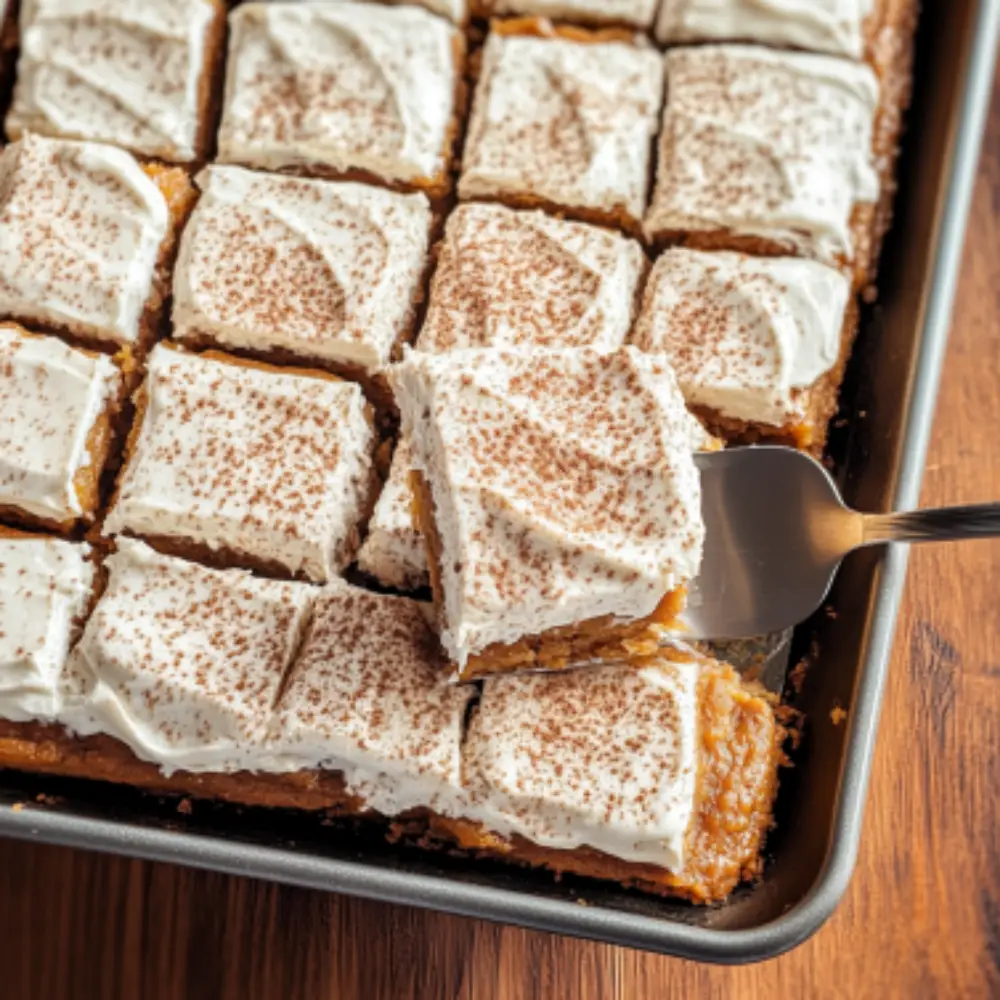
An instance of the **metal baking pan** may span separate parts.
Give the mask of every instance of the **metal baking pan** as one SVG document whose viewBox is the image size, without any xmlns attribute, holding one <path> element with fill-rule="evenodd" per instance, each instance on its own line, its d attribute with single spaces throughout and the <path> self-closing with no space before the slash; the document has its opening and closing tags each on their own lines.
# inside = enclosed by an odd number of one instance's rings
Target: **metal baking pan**
<svg viewBox="0 0 1000 1000">
<path fill-rule="evenodd" d="M 855 863 L 872 751 L 906 564 L 904 549 L 858 553 L 847 562 L 831 597 L 837 618 L 822 616 L 799 632 L 821 651 L 795 703 L 809 719 L 794 768 L 784 774 L 764 878 L 718 907 L 701 908 L 569 878 L 557 883 L 544 874 L 386 845 L 380 833 L 359 824 L 348 830 L 297 815 L 197 804 L 189 815 L 180 815 L 172 802 L 109 786 L 0 772 L 0 834 L 179 863 L 495 920 L 704 960 L 736 963 L 763 959 L 793 947 L 815 932 L 841 899 Z M 863 509 L 909 508 L 917 502 L 981 135 L 991 95 L 1000 0 L 926 0 L 919 34 L 915 94 L 904 147 L 894 225 L 884 252 L 878 304 L 867 314 L 845 389 L 847 424 L 832 448 L 848 500 Z M 833 725 L 829 713 L 836 704 L 848 708 L 847 724 Z"/>
</svg>

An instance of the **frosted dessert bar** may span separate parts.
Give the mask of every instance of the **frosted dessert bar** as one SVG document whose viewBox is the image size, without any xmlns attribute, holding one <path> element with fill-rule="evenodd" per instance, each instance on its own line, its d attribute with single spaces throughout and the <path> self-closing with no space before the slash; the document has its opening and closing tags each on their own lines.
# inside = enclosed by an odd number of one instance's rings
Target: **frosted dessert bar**
<svg viewBox="0 0 1000 1000">
<path fill-rule="evenodd" d="M 190 207 L 192 189 L 186 174 L 178 168 L 140 165 L 128 152 L 109 146 L 29 135 L 5 148 L 0 156 L 0 317 L 69 334 L 89 344 L 105 347 L 144 347 L 155 339 L 168 283 L 166 272 L 173 250 L 176 231 Z"/>
<path fill-rule="evenodd" d="M 483 50 L 480 78 L 474 96 L 458 188 L 460 198 L 500 200 L 516 207 L 537 207 L 636 232 L 645 209 L 653 140 L 657 127 L 663 87 L 662 57 L 650 48 L 622 41 L 604 41 L 576 33 L 571 36 L 506 33 L 503 21 L 494 24 Z"/>
<path fill-rule="evenodd" d="M 158 345 L 150 355 L 147 378 L 137 397 L 137 416 L 114 503 L 104 525 L 105 534 L 138 534 L 177 554 L 225 564 L 235 563 L 323 581 L 336 573 L 354 558 L 360 525 L 369 510 L 373 477 L 372 454 L 376 442 L 361 387 L 320 373 L 304 373 L 211 355 L 195 355 Z"/>
<path fill-rule="evenodd" d="M 516 211 L 497 204 L 469 203 L 458 206 L 449 217 L 438 252 L 427 312 L 415 349 L 436 354 L 463 348 L 591 347 L 612 350 L 622 344 L 635 314 L 639 287 L 648 263 L 636 241 L 591 225 L 554 218 L 539 211 Z M 409 590 L 426 584 L 428 577 L 423 543 L 413 523 L 411 494 L 407 480 L 410 462 L 404 441 L 394 455 L 386 486 L 377 502 L 358 566 L 384 585 Z"/>
<path fill-rule="evenodd" d="M 222 57 L 227 5 L 221 0 L 99 0 L 87 4 L 73 0 L 20 0 L 20 51 L 13 102 L 6 119 L 6 132 L 11 139 L 30 133 L 111 143 L 143 156 L 185 163 L 205 158 L 212 137 L 215 69 Z"/>
<path fill-rule="evenodd" d="M 272 170 L 284 170 L 356 180 L 373 180 L 407 189 L 420 189 L 437 198 L 447 193 L 452 145 L 457 132 L 457 108 L 464 57 L 464 37 L 449 22 L 420 8 L 348 2 L 315 2 L 307 3 L 246 3 L 231 12 L 228 69 L 219 138 L 219 161 Z"/>
<path fill-rule="evenodd" d="M 122 373 L 111 357 L 69 347 L 57 338 L 32 334 L 15 325 L 0 322 L 0 515 L 28 525 L 68 532 L 81 521 L 93 521 L 101 499 L 99 482 L 116 436 L 116 420 L 123 390 Z"/>
<path fill-rule="evenodd" d="M 770 824 L 783 731 L 776 721 L 772 703 L 760 687 L 744 683 L 730 667 L 713 662 L 672 663 L 654 658 L 642 667 L 611 667 L 486 679 L 463 748 L 463 768 L 470 819 L 433 818 L 432 830 L 477 854 L 639 886 L 648 891 L 683 896 L 700 903 L 722 899 L 742 880 L 760 872 L 762 843 Z"/>
<path fill-rule="evenodd" d="M 399 342 L 412 340 L 415 312 L 427 263 L 431 208 L 424 194 L 401 194 L 361 184 L 320 181 L 253 172 L 241 168 L 211 166 L 197 176 L 201 197 L 184 232 L 174 273 L 172 318 L 175 337 L 192 346 L 216 345 L 261 356 L 312 362 L 347 373 L 374 373 L 388 362 Z"/>
<path fill-rule="evenodd" d="M 88 546 L 42 536 L 23 534 L 0 526 L 0 718 L 17 722 L 55 719 L 62 707 L 61 677 L 70 646 L 77 636 L 82 618 L 92 598 L 94 568 L 89 559 Z"/>
<path fill-rule="evenodd" d="M 881 184 L 874 141 L 880 84 L 869 67 L 826 56 L 786 52 L 741 45 L 708 46 L 673 49 L 666 54 L 667 96 L 660 139 L 656 186 L 645 223 L 647 237 L 659 244 L 682 242 L 699 249 L 732 249 L 760 255 L 797 255 L 853 270 L 858 286 L 867 281 Z"/>
<path fill-rule="evenodd" d="M 828 424 L 836 411 L 838 391 L 857 327 L 857 313 L 848 278 L 839 271 L 808 259 L 781 257 L 753 257 L 733 252 L 705 252 L 678 247 L 666 250 L 656 261 L 645 290 L 642 311 L 629 341 L 642 350 L 666 357 L 672 366 L 686 401 L 714 435 L 736 444 L 770 441 L 822 453 Z"/>
<path fill-rule="evenodd" d="M 391 374 L 413 467 L 411 478 L 419 527 L 424 536 L 442 644 L 459 678 L 504 670 L 530 668 L 557 669 L 582 662 L 622 658 L 657 647 L 662 629 L 674 621 L 683 604 L 684 585 L 698 573 L 704 530 L 694 452 L 707 443 L 705 433 L 689 413 L 666 360 L 625 347 L 609 354 L 586 349 L 530 352 L 468 349 L 435 356 L 412 351 Z"/>
</svg>

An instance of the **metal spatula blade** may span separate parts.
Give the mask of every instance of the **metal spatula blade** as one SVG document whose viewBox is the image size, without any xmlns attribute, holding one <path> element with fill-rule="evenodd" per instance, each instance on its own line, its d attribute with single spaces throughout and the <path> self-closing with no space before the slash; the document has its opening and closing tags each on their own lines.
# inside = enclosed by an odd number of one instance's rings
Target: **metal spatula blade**
<svg viewBox="0 0 1000 1000">
<path fill-rule="evenodd" d="M 701 471 L 706 538 L 700 575 L 689 588 L 689 602 L 683 617 L 687 639 L 728 639 L 779 631 L 803 621 L 818 608 L 826 596 L 843 557 L 856 547 L 893 542 L 952 540 L 1000 535 L 1000 502 L 904 513 L 863 514 L 847 508 L 827 471 L 808 455 L 788 448 L 761 446 L 698 454 L 696 459 Z"/>
</svg>

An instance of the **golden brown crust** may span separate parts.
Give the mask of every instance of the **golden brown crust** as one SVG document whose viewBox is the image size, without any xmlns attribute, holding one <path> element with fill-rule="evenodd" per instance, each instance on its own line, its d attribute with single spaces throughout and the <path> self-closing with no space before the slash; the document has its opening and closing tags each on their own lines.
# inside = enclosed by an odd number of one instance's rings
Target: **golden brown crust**
<svg viewBox="0 0 1000 1000">
<path fill-rule="evenodd" d="M 0 767 L 75 778 L 82 778 L 129 785 L 146 791 L 220 800 L 243 805 L 310 810 L 330 810 L 344 815 L 364 813 L 364 806 L 346 791 L 341 775 L 336 772 L 304 771 L 281 775 L 243 772 L 229 774 L 177 772 L 167 776 L 156 765 L 137 759 L 125 745 L 107 736 L 75 737 L 59 726 L 34 723 L 16 723 L 0 720 Z"/>
</svg>

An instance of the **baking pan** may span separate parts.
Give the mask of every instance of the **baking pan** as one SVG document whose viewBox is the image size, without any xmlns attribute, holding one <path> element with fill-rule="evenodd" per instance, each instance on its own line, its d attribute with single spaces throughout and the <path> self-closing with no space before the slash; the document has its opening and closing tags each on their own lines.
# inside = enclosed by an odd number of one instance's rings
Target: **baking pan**
<svg viewBox="0 0 1000 1000">
<path fill-rule="evenodd" d="M 846 562 L 831 598 L 837 619 L 822 615 L 799 631 L 798 642 L 820 650 L 794 703 L 809 719 L 793 768 L 784 774 L 764 878 L 718 907 L 701 908 L 569 878 L 557 883 L 546 875 L 385 844 L 380 832 L 364 825 L 329 827 L 311 817 L 203 804 L 182 816 L 173 802 L 109 786 L 0 772 L 0 834 L 173 862 L 512 923 L 703 960 L 743 963 L 772 956 L 801 943 L 821 925 L 843 895 L 855 862 L 870 763 L 906 562 L 905 549 L 885 553 L 859 552 Z M 991 96 L 1000 0 L 927 0 L 919 30 L 915 94 L 904 147 L 894 225 L 883 254 L 879 301 L 867 314 L 844 392 L 846 424 L 831 445 L 847 500 L 873 511 L 916 505 L 984 120 Z M 836 704 L 848 708 L 847 724 L 833 725 L 829 713 Z"/>
</svg>

